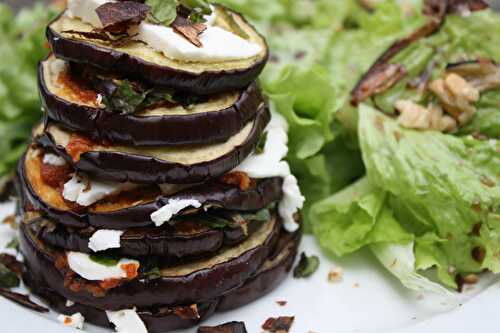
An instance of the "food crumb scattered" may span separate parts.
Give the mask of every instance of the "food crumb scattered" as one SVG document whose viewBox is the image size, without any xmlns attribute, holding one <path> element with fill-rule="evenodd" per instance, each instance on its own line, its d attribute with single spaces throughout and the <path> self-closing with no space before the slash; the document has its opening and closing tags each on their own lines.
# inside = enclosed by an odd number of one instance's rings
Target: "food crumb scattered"
<svg viewBox="0 0 500 333">
<path fill-rule="evenodd" d="M 290 329 L 293 324 L 294 320 L 295 317 L 291 316 L 282 316 L 284 317 L 272 318 L 268 318 L 264 323 L 262 326 L 262 329 L 267 332 L 274 333 L 288 333 Z"/>
<path fill-rule="evenodd" d="M 353 284 L 353 288 L 359 288 L 360 286 L 360 284 L 356 282 Z"/>
<path fill-rule="evenodd" d="M 417 298 L 415 299 L 419 300 L 419 301 L 424 299 L 424 295 L 422 294 L 417 295 Z"/>
<path fill-rule="evenodd" d="M 328 274 L 328 281 L 332 283 L 338 283 L 342 281 L 343 279 L 343 268 L 339 266 L 338 266 L 334 268 L 330 270 L 330 271 Z"/>
<path fill-rule="evenodd" d="M 287 305 L 287 301 L 276 301 L 276 303 L 280 306 L 286 306 Z"/>
</svg>

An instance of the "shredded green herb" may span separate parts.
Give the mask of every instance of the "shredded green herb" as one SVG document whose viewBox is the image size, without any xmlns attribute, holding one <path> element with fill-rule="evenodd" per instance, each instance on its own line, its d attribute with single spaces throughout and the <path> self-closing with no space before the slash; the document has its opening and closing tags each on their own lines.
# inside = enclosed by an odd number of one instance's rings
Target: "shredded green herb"
<svg viewBox="0 0 500 333">
<path fill-rule="evenodd" d="M 303 252 L 301 255 L 298 265 L 295 268 L 293 272 L 293 276 L 296 278 L 307 278 L 311 276 L 316 272 L 319 267 L 320 262 L 318 257 L 316 256 L 308 256 Z"/>
</svg>

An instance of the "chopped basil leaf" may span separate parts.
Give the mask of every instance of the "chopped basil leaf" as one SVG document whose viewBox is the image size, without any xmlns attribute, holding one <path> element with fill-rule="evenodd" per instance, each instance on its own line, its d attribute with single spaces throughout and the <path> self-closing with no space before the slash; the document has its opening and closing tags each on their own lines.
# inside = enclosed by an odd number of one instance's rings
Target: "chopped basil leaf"
<svg viewBox="0 0 500 333">
<path fill-rule="evenodd" d="M 271 215 L 268 209 L 263 209 L 253 213 L 240 214 L 245 220 L 250 221 L 250 220 L 262 222 L 266 222 L 270 220 L 271 219 Z"/>
<path fill-rule="evenodd" d="M 304 252 L 301 255 L 298 265 L 296 266 L 294 270 L 293 275 L 295 278 L 305 278 L 309 277 L 318 269 L 320 262 L 319 263 L 319 258 L 316 256 L 312 256 L 308 257 Z"/>
<path fill-rule="evenodd" d="M 231 224 L 231 221 L 222 217 L 210 214 L 204 214 L 199 216 L 199 221 L 201 222 L 208 227 L 212 229 L 221 229 L 225 228 Z"/>
<path fill-rule="evenodd" d="M 207 1 L 203 0 L 178 0 L 179 4 L 192 11 L 196 11 L 200 13 L 202 15 L 210 15 L 212 14 L 212 10 L 209 3 Z"/>
<path fill-rule="evenodd" d="M 113 111 L 118 111 L 124 114 L 131 114 L 137 111 L 138 107 L 145 101 L 148 91 L 140 92 L 136 92 L 133 88 L 129 80 L 124 80 L 119 83 L 115 82 L 108 82 L 108 87 L 104 95 L 103 101 L 107 108 Z"/>
<path fill-rule="evenodd" d="M 150 15 L 150 20 L 158 24 L 163 24 L 167 26 L 171 25 L 175 20 L 177 16 L 177 0 L 146 0 L 145 4 L 151 8 Z"/>
<path fill-rule="evenodd" d="M 19 239 L 17 237 L 13 237 L 9 243 L 8 243 L 6 247 L 8 248 L 15 249 L 17 251 L 19 251 Z"/>
<path fill-rule="evenodd" d="M 159 268 L 157 267 L 155 267 L 143 273 L 142 274 L 143 277 L 148 280 L 153 280 L 157 279 L 161 277 L 161 272 Z"/>
<path fill-rule="evenodd" d="M 265 146 L 267 141 L 267 132 L 266 132 L 262 134 L 259 140 L 258 144 L 254 153 L 258 155 L 263 153 L 264 151 Z"/>
<path fill-rule="evenodd" d="M 98 254 L 90 254 L 89 257 L 91 260 L 99 264 L 109 267 L 117 265 L 120 260 L 120 257 L 116 255 L 107 253 L 100 253 Z"/>
<path fill-rule="evenodd" d="M 1 263 L 0 264 L 0 288 L 14 288 L 19 286 L 20 282 L 20 281 L 16 274 L 10 270 L 7 266 Z"/>
</svg>

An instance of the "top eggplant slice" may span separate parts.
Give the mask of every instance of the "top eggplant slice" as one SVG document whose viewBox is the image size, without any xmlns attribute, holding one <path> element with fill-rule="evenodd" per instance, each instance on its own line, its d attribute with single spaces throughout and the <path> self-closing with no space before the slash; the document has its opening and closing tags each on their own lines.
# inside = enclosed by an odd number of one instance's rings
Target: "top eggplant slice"
<svg viewBox="0 0 500 333">
<path fill-rule="evenodd" d="M 264 103 L 264 99 L 256 83 L 252 84 L 242 91 L 228 93 L 211 96 L 187 109 L 181 105 L 172 104 L 139 111 L 133 114 L 125 114 L 108 110 L 98 98 L 100 92 L 85 85 L 85 79 L 70 71 L 70 65 L 51 56 L 39 64 L 39 83 L 41 98 L 49 119 L 69 130 L 81 132 L 96 140 L 106 140 L 113 143 L 138 146 L 172 146 L 202 144 L 208 144 L 225 141 L 240 131 L 249 121 L 255 117 L 260 106 Z"/>
<path fill-rule="evenodd" d="M 173 184 L 186 184 L 201 183 L 220 176 L 236 167 L 249 155 L 253 152 L 259 142 L 260 136 L 270 119 L 270 113 L 266 106 L 262 105 L 254 121 L 247 123 L 241 131 L 223 143 L 201 146 L 137 148 L 129 146 L 110 145 L 94 142 L 77 134 L 72 134 L 53 124 L 48 124 L 46 129 L 41 125 L 34 130 L 35 140 L 44 147 L 57 153 L 68 161 L 76 170 L 83 171 L 103 179 L 124 182 L 158 184 L 168 183 Z"/>
<path fill-rule="evenodd" d="M 154 85 L 164 86 L 196 95 L 207 95 L 242 89 L 255 80 L 266 64 L 268 57 L 268 48 L 264 39 L 242 16 L 217 5 L 214 10 L 218 13 L 214 25 L 238 34 L 233 22 L 228 22 L 228 17 L 232 17 L 238 26 L 238 30 L 243 30 L 248 36 L 248 40 L 261 46 L 262 51 L 256 56 L 248 59 L 209 63 L 193 62 L 186 62 L 168 58 L 141 42 L 133 41 L 123 46 L 112 47 L 97 40 L 92 40 L 77 34 L 68 33 L 67 31 L 89 32 L 93 30 L 92 26 L 78 19 L 69 17 L 63 13 L 50 24 L 47 29 L 47 38 L 56 57 L 71 61 L 89 64 L 111 72 L 118 73 L 128 78 Z M 226 11 L 229 15 L 220 15 L 221 11 Z"/>
</svg>

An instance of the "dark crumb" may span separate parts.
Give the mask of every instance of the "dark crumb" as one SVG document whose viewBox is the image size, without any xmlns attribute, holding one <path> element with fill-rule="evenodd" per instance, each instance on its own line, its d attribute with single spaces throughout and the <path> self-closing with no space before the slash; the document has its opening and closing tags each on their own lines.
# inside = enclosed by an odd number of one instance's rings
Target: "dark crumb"
<svg viewBox="0 0 500 333">
<path fill-rule="evenodd" d="M 289 332 L 290 329 L 293 324 L 294 320 L 294 316 L 283 316 L 285 317 L 272 318 L 268 318 L 262 326 L 262 329 L 268 332 L 275 333 L 285 333 Z"/>
<path fill-rule="evenodd" d="M 200 333 L 247 333 L 247 331 L 244 323 L 242 322 L 238 322 L 232 321 L 234 322 L 230 322 L 217 326 L 213 326 L 211 327 L 207 326 L 203 326 L 199 327 L 197 332 Z"/>
<path fill-rule="evenodd" d="M 276 303 L 280 306 L 286 306 L 287 305 L 287 301 L 276 301 Z"/>
</svg>

